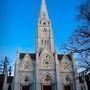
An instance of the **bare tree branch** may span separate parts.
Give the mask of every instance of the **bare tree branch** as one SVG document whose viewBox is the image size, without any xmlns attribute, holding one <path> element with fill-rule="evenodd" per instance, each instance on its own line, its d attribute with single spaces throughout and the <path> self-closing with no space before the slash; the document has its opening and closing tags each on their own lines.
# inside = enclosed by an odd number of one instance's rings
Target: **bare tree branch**
<svg viewBox="0 0 90 90">
<path fill-rule="evenodd" d="M 87 2 L 85 3 L 80 5 L 79 10 L 78 16 L 77 14 L 78 19 L 81 23 L 73 33 L 69 39 L 62 45 L 63 48 L 69 51 L 74 51 L 75 53 L 79 53 L 79 59 L 80 65 L 79 63 L 80 67 L 82 66 L 87 68 L 90 67 L 90 59 L 89 61 L 90 55 L 90 7 L 88 3 Z"/>
</svg>

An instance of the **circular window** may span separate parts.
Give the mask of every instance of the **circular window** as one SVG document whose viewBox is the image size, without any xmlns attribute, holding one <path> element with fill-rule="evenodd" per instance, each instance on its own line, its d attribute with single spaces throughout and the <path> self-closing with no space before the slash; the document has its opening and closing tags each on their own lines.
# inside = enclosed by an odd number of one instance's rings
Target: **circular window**
<svg viewBox="0 0 90 90">
<path fill-rule="evenodd" d="M 46 25 L 46 22 L 43 22 L 43 25 Z"/>
<path fill-rule="evenodd" d="M 43 63 L 43 67 L 46 68 L 50 68 L 51 66 L 51 57 L 48 53 L 44 58 L 43 62 L 41 63 Z"/>
</svg>

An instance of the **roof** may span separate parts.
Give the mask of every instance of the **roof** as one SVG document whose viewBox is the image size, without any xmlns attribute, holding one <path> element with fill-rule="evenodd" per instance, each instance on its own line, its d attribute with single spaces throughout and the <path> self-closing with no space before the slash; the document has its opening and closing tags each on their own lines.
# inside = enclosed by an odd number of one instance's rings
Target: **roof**
<svg viewBox="0 0 90 90">
<path fill-rule="evenodd" d="M 58 59 L 61 60 L 63 56 L 63 54 L 58 54 Z"/>
<path fill-rule="evenodd" d="M 67 56 L 69 60 L 72 60 L 71 55 L 67 54 L 66 56 Z"/>
<path fill-rule="evenodd" d="M 34 53 L 29 53 L 29 56 L 32 58 L 30 59 L 36 60 L 36 54 Z M 64 55 L 65 54 L 58 54 L 57 57 L 58 55 L 58 60 L 62 60 L 62 59 Z M 27 53 L 20 53 L 20 59 L 23 59 L 26 54 Z M 72 60 L 70 54 L 68 54 L 66 55 L 69 60 Z"/>
<path fill-rule="evenodd" d="M 29 54 L 31 58 L 35 60 L 36 58 L 36 54 L 34 53 L 30 54 Z"/>
<path fill-rule="evenodd" d="M 65 54 L 58 54 L 58 60 L 62 60 L 62 59 L 64 55 Z M 72 55 L 68 54 L 66 55 L 69 60 L 73 60 L 71 58 L 71 56 Z"/>
<path fill-rule="evenodd" d="M 23 59 L 26 53 L 20 53 L 20 59 Z"/>
<path fill-rule="evenodd" d="M 29 56 L 32 57 L 30 58 L 35 60 L 36 58 L 36 54 L 34 53 L 29 53 Z M 27 53 L 20 53 L 20 59 L 23 59 L 26 54 Z"/>
</svg>

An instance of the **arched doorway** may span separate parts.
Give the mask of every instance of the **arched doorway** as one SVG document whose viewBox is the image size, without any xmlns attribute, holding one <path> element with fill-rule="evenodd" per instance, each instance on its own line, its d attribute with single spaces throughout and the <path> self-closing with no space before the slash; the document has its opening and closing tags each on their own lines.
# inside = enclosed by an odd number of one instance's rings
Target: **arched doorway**
<svg viewBox="0 0 90 90">
<path fill-rule="evenodd" d="M 21 87 L 21 89 L 19 90 L 32 90 L 32 86 L 30 78 L 27 76 L 25 76 L 23 80 L 22 78 Z"/>
<path fill-rule="evenodd" d="M 41 90 L 55 90 L 53 89 L 53 85 L 52 78 L 48 75 L 44 76 L 44 78 L 42 79 L 41 86 Z"/>
<path fill-rule="evenodd" d="M 64 85 L 64 90 L 71 90 L 71 89 L 70 85 Z"/>
<path fill-rule="evenodd" d="M 29 90 L 29 85 L 23 85 L 22 88 L 22 90 Z"/>
</svg>

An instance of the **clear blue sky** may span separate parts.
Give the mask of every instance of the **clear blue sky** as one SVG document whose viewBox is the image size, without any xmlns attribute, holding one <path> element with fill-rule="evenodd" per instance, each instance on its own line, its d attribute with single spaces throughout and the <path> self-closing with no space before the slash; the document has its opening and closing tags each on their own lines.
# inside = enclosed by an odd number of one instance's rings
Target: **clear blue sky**
<svg viewBox="0 0 90 90">
<path fill-rule="evenodd" d="M 18 48 L 23 52 L 25 52 L 27 50 L 30 52 L 35 52 L 36 33 L 38 20 L 39 12 L 40 12 L 41 0 L 0 0 L 0 59 L 4 57 L 4 56 L 8 56 L 10 59 L 15 61 L 16 59 L 16 53 Z M 49 16 L 51 20 L 53 29 L 54 38 L 55 46 L 58 50 L 60 53 L 60 49 L 63 42 L 66 41 L 71 34 L 72 32 L 76 27 L 76 20 L 75 18 L 77 14 L 76 9 L 76 8 L 83 0 L 46 0 L 47 7 Z"/>
</svg>

